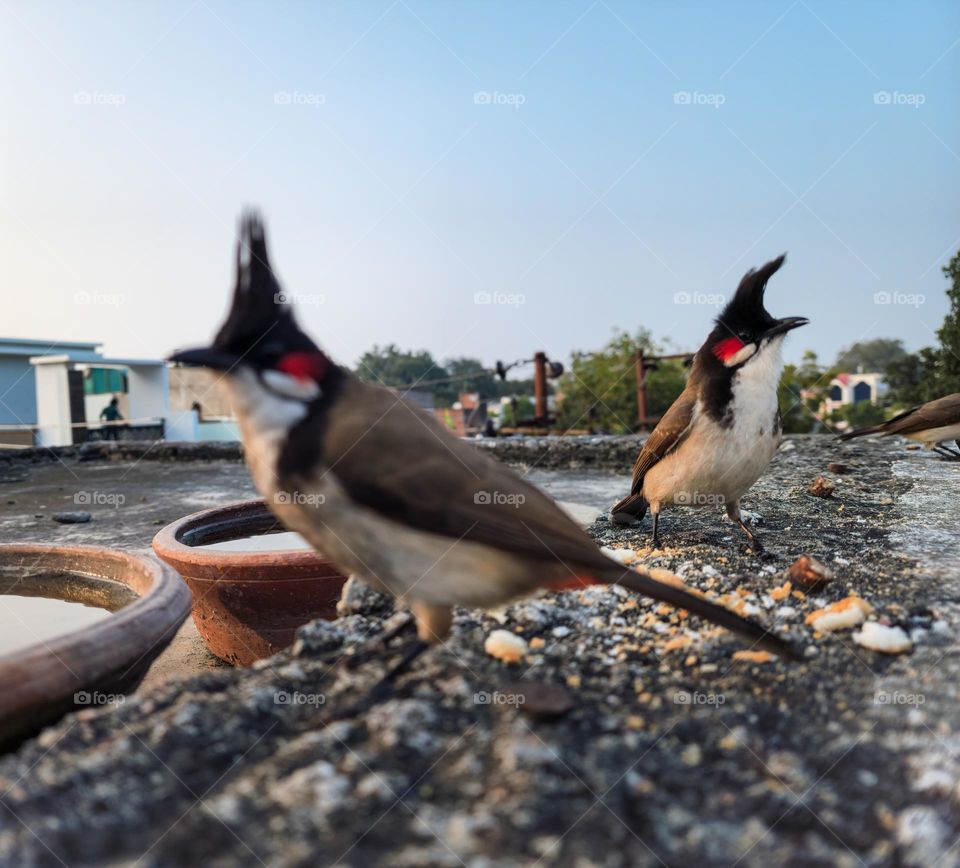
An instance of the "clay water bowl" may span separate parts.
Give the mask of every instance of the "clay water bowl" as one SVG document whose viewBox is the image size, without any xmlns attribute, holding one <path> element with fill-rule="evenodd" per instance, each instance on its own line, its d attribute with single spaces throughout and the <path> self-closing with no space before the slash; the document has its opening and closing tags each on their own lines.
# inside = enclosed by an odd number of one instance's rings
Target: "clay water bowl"
<svg viewBox="0 0 960 868">
<path fill-rule="evenodd" d="M 6 624 L 0 644 L 0 747 L 9 748 L 74 708 L 105 704 L 136 688 L 157 656 L 171 640 L 190 610 L 190 592 L 174 571 L 145 556 L 90 546 L 23 545 L 0 545 L 0 616 Z"/>
<path fill-rule="evenodd" d="M 314 549 L 291 549 L 283 537 L 272 549 L 271 535 L 285 532 L 263 501 L 255 500 L 195 513 L 166 526 L 153 539 L 153 549 L 160 558 L 183 576 L 193 595 L 193 620 L 210 651 L 222 660 L 235 665 L 246 665 L 288 647 L 294 640 L 297 628 L 316 618 L 334 619 L 345 576 Z"/>
</svg>

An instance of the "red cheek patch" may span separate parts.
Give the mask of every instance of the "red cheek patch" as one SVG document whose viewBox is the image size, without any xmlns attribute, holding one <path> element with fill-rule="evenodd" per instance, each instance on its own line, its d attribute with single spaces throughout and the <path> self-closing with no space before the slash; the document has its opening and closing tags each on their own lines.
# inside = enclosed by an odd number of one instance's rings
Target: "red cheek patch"
<svg viewBox="0 0 960 868">
<path fill-rule="evenodd" d="M 322 381 L 327 371 L 329 364 L 328 359 L 321 353 L 299 352 L 293 352 L 285 355 L 278 362 L 276 368 L 280 371 L 301 380 L 311 380 L 318 383 Z"/>
<path fill-rule="evenodd" d="M 746 345 L 736 337 L 729 337 L 717 343 L 712 349 L 713 354 L 722 362 L 727 360 L 740 351 Z"/>
</svg>

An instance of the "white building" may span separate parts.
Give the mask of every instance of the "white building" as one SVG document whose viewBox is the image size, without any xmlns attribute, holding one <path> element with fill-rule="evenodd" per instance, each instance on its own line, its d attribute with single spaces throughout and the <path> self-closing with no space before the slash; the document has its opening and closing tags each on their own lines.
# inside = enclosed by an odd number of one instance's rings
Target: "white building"
<svg viewBox="0 0 960 868">
<path fill-rule="evenodd" d="M 858 373 L 840 373 L 830 381 L 828 392 L 823 404 L 824 413 L 828 413 L 842 406 L 859 403 L 866 401 L 876 405 L 889 389 L 881 373 L 856 372 Z"/>
</svg>

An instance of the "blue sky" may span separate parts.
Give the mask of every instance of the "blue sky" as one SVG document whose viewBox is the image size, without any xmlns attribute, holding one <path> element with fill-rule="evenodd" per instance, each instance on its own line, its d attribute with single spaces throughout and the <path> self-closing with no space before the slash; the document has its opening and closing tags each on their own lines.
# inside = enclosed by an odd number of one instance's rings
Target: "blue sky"
<svg viewBox="0 0 960 868">
<path fill-rule="evenodd" d="M 427 2 L 420 0 L 319 3 L 62 3 L 0 2 L 0 88 L 6 117 L 0 142 L 0 261 L 7 304 L 0 335 L 104 341 L 111 355 L 155 356 L 210 337 L 222 318 L 229 291 L 236 220 L 242 205 L 259 204 L 267 217 L 274 262 L 308 329 L 338 360 L 350 363 L 375 342 L 429 349 L 440 358 L 465 355 L 512 360 L 542 348 L 556 358 L 601 346 L 615 329 L 645 326 L 680 350 L 696 348 L 707 333 L 717 297 L 731 293 L 744 270 L 788 250 L 788 263 L 768 288 L 768 306 L 775 315 L 806 315 L 814 322 L 788 340 L 788 359 L 810 346 L 826 360 L 854 340 L 894 335 L 913 349 L 930 343 L 946 309 L 940 268 L 960 246 L 960 112 L 960 5 L 950 2 L 836 4 L 817 0 L 713 3 L 535 2 Z"/>
</svg>

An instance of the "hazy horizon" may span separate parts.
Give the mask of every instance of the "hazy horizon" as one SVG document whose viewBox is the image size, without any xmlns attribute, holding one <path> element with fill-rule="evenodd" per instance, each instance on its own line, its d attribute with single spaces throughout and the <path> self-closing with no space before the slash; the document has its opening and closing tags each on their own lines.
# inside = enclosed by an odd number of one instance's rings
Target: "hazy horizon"
<svg viewBox="0 0 960 868">
<path fill-rule="evenodd" d="M 430 351 L 438 360 L 462 356 L 511 361 L 541 349 L 566 362 L 572 351 L 599 349 L 616 329 L 646 328 L 677 350 L 696 350 L 743 273 L 787 250 L 787 263 L 768 286 L 768 307 L 774 315 L 805 315 L 813 321 L 786 342 L 789 362 L 813 348 L 825 364 L 855 340 L 894 336 L 912 350 L 931 344 L 947 309 L 941 268 L 959 248 L 960 141 L 955 91 L 960 69 L 960 6 L 949 2 L 844 4 L 817 2 L 645 5 L 612 2 L 456 4 L 402 0 L 349 4 L 234 4 L 191 0 L 160 4 L 13 2 L 1 6 L 4 98 L 2 257 L 8 305 L 0 337 L 101 341 L 112 357 L 155 357 L 210 338 L 224 315 L 230 289 L 237 217 L 250 204 L 265 214 L 274 265 L 306 328 L 335 358 L 350 365 L 376 343 Z"/>
</svg>

